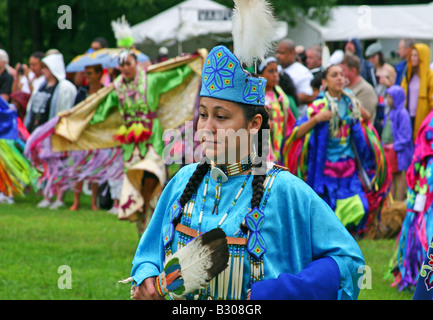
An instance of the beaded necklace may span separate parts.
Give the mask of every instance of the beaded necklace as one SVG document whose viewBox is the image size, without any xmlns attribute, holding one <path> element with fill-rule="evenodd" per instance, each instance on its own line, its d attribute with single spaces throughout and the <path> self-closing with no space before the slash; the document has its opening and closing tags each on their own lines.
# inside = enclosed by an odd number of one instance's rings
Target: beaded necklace
<svg viewBox="0 0 433 320">
<path fill-rule="evenodd" d="M 218 167 L 228 176 L 232 176 L 240 173 L 244 171 L 248 170 L 252 167 L 253 163 L 252 159 L 255 156 L 251 157 L 249 154 L 247 157 L 243 159 L 239 162 L 229 165 L 220 165 L 216 166 Z"/>
<path fill-rule="evenodd" d="M 210 174 L 213 179 L 217 181 L 216 190 L 215 195 L 214 206 L 212 210 L 212 214 L 216 213 L 218 216 L 218 207 L 221 197 L 221 183 L 226 182 L 229 176 L 233 176 L 245 171 L 252 169 L 254 159 L 255 157 L 255 153 L 253 153 L 252 156 L 250 155 L 243 159 L 239 162 L 226 166 L 222 165 L 218 165 L 213 162 L 211 164 L 211 169 Z"/>
</svg>

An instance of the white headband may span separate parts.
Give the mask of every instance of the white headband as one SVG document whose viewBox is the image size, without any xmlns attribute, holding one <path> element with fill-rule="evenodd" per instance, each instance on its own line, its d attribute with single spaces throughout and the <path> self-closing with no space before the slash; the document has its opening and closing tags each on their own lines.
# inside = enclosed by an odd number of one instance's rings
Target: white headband
<svg viewBox="0 0 433 320">
<path fill-rule="evenodd" d="M 262 73 L 263 71 L 269 63 L 273 62 L 277 63 L 277 62 L 276 58 L 273 57 L 269 57 L 267 58 L 259 65 L 258 70 L 259 73 Z"/>
</svg>

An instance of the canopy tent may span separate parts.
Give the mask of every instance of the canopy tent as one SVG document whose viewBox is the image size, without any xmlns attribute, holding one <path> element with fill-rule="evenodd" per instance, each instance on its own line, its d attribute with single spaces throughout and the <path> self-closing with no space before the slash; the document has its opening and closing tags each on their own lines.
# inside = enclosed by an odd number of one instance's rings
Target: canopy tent
<svg viewBox="0 0 433 320">
<path fill-rule="evenodd" d="M 191 53 L 201 47 L 209 49 L 220 42 L 231 42 L 232 20 L 232 8 L 229 8 L 210 0 L 187 0 L 177 5 L 168 9 L 149 19 L 131 27 L 137 48 L 139 48 L 149 56 L 156 53 L 159 46 L 164 46 L 168 47 L 172 55 L 181 54 L 183 50 Z M 283 22 L 278 22 L 274 40 L 279 40 L 286 36 L 288 30 L 287 23 Z"/>
<path fill-rule="evenodd" d="M 400 5 L 368 5 L 356 6 L 352 5 L 344 6 L 336 6 L 331 11 L 331 17 L 326 24 L 322 25 L 318 22 L 304 17 L 299 16 L 296 22 L 296 26 L 289 30 L 288 35 L 295 43 L 308 47 L 315 44 L 323 44 L 329 42 L 345 41 L 351 38 L 358 38 L 361 40 L 379 40 L 382 44 L 386 56 L 391 56 L 395 55 L 399 40 L 403 38 L 410 38 L 430 44 L 433 40 L 433 22 L 431 18 L 433 15 L 433 2 L 428 4 Z"/>
<path fill-rule="evenodd" d="M 431 18 L 433 15 L 433 2 L 428 4 L 400 5 L 388 5 L 336 6 L 331 11 L 331 17 L 326 24 L 322 25 L 316 21 L 303 17 L 299 17 L 295 28 L 289 30 L 289 37 L 293 38 L 295 42 L 303 42 L 308 45 L 334 41 L 343 41 L 353 38 L 358 38 L 362 40 L 377 39 L 398 39 L 409 37 L 419 40 L 428 41 L 433 40 L 433 23 Z"/>
<path fill-rule="evenodd" d="M 305 20 L 313 29 L 317 30 L 321 37 L 325 41 L 340 41 L 355 37 L 362 39 L 400 39 L 406 37 L 410 37 L 422 40 L 429 40 L 433 39 L 433 24 L 432 20 L 433 12 L 433 3 L 428 4 L 406 5 L 339 6 L 332 10 L 332 16 L 328 23 L 323 26 L 316 22 L 309 20 Z"/>
</svg>

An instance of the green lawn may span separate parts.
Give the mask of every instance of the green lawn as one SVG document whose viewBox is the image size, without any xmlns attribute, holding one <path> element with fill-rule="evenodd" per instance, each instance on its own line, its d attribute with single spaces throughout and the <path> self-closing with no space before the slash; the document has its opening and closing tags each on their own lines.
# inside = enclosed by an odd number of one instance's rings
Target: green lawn
<svg viewBox="0 0 433 320">
<path fill-rule="evenodd" d="M 24 198 L 18 198 L 15 205 L 0 204 L 0 299 L 18 299 L 43 300 L 60 299 L 64 300 L 93 299 L 129 299 L 129 285 L 116 283 L 121 279 L 129 276 L 132 260 L 138 241 L 135 225 L 125 221 L 118 221 L 117 217 L 104 211 L 91 211 L 88 199 L 84 198 L 81 211 L 71 212 L 67 208 L 55 210 L 35 208 L 40 197 L 31 196 Z M 67 274 L 58 268 L 65 265 L 69 266 L 71 271 L 72 289 L 59 289 L 58 282 Z M 69 194 L 65 199 L 68 204 L 73 203 Z"/>
<path fill-rule="evenodd" d="M 119 221 L 116 217 L 104 211 L 91 211 L 89 197 L 83 196 L 82 210 L 71 212 L 67 208 L 55 210 L 35 208 L 41 198 L 31 194 L 26 197 L 16 199 L 16 204 L 12 205 L 0 204 L 0 300 L 129 300 L 129 285 L 118 284 L 117 281 L 129 276 L 132 260 L 138 241 L 135 225 L 125 221 Z M 395 244 L 395 240 L 360 240 L 359 244 L 364 254 L 366 265 L 371 269 L 371 288 L 361 290 L 359 300 L 407 300 L 412 298 L 412 293 L 402 292 L 390 287 L 392 280 L 384 278 Z M 71 289 L 62 289 L 58 287 L 68 282 L 64 280 L 68 274 L 61 270 L 60 266 L 68 266 L 70 270 Z M 67 194 L 66 202 L 69 206 L 72 202 L 72 194 Z"/>
<path fill-rule="evenodd" d="M 365 261 L 365 265 L 370 268 L 365 270 L 370 270 L 371 278 L 371 282 L 364 282 L 365 288 L 360 291 L 359 300 L 411 300 L 414 293 L 406 291 L 400 292 L 396 288 L 392 288 L 391 285 L 394 281 L 393 277 L 389 277 L 388 271 L 389 269 L 389 263 L 392 257 L 396 243 L 396 239 L 388 240 L 376 240 L 365 239 L 358 241 L 358 243 L 363 253 Z M 369 283 L 371 286 L 366 287 Z"/>
</svg>

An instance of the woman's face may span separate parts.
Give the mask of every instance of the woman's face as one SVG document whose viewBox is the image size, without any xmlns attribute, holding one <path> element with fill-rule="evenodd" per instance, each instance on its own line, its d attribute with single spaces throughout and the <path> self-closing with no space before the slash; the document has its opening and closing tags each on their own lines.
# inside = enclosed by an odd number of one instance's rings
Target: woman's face
<svg viewBox="0 0 433 320">
<path fill-rule="evenodd" d="M 228 164 L 237 162 L 246 157 L 250 152 L 250 134 L 257 132 L 261 126 L 262 119 L 261 115 L 257 115 L 250 121 L 246 120 L 242 109 L 238 104 L 228 101 L 206 97 L 202 97 L 200 102 L 199 111 L 199 118 L 197 126 L 199 139 L 202 143 L 203 150 L 206 156 L 218 164 Z"/>
<path fill-rule="evenodd" d="M 129 80 L 134 79 L 137 71 L 136 69 L 137 65 L 137 62 L 132 55 L 129 55 L 124 63 L 122 64 L 121 69 L 123 75 L 126 80 Z"/>
<path fill-rule="evenodd" d="M 420 61 L 419 56 L 419 55 L 416 49 L 414 49 L 411 51 L 411 55 L 410 57 L 412 66 L 415 67 L 419 66 Z"/>
<path fill-rule="evenodd" d="M 270 62 L 265 68 L 261 76 L 263 76 L 267 81 L 267 88 L 271 89 L 277 85 L 279 80 L 279 78 L 277 68 L 277 63 L 275 62 Z"/>
<path fill-rule="evenodd" d="M 332 92 L 341 93 L 343 90 L 345 86 L 345 78 L 344 76 L 342 67 L 339 65 L 333 65 L 335 66 L 331 66 L 327 72 L 326 77 L 322 81 L 323 84 L 327 87 L 328 91 Z"/>
</svg>

